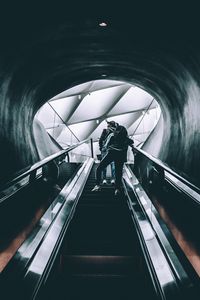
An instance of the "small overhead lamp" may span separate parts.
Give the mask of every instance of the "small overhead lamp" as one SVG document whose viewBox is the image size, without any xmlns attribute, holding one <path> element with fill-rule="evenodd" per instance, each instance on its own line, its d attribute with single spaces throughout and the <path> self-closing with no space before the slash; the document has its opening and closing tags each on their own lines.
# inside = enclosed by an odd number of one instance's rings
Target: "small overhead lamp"
<svg viewBox="0 0 200 300">
<path fill-rule="evenodd" d="M 98 120 L 97 118 L 96 123 L 99 124 L 99 119 Z"/>
<path fill-rule="evenodd" d="M 100 22 L 99 25 L 101 27 L 106 27 L 107 25 L 107 23 L 105 22 Z"/>
<path fill-rule="evenodd" d="M 78 98 L 80 101 L 81 99 L 81 95 L 79 93 Z"/>
</svg>

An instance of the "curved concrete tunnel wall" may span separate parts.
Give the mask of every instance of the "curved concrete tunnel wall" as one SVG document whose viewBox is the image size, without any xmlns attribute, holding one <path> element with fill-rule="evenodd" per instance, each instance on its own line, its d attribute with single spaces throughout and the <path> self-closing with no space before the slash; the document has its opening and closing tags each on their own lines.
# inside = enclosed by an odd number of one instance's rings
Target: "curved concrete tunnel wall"
<svg viewBox="0 0 200 300">
<path fill-rule="evenodd" d="M 145 150 L 150 152 L 178 171 L 182 172 L 196 180 L 200 177 L 199 173 L 200 165 L 199 155 L 200 141 L 199 135 L 200 121 L 199 113 L 200 109 L 200 98 L 199 81 L 200 76 L 199 51 L 194 47 L 190 47 L 180 41 L 175 43 L 172 39 L 170 46 L 162 41 L 155 44 L 136 39 L 133 35 L 112 29 L 99 30 L 93 21 L 80 26 L 75 24 L 60 26 L 55 30 L 43 33 L 25 45 L 10 60 L 10 56 L 4 52 L 1 67 L 1 96 L 0 119 L 0 139 L 1 143 L 0 152 L 1 177 L 9 175 L 39 160 L 32 127 L 33 119 L 37 111 L 47 100 L 66 89 L 78 84 L 88 81 L 102 78 L 102 74 L 106 74 L 108 79 L 125 81 L 144 89 L 156 99 L 161 107 L 163 115 L 163 130 L 164 134 L 156 155 L 151 149 L 157 134 L 151 136 L 145 144 Z"/>
</svg>

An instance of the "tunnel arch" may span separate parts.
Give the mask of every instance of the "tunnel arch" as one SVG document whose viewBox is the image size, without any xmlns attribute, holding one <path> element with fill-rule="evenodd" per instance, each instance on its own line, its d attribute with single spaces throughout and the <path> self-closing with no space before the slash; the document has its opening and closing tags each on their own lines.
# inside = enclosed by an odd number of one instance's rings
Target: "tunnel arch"
<svg viewBox="0 0 200 300">
<path fill-rule="evenodd" d="M 151 44 L 149 38 L 146 42 L 140 38 L 136 38 L 128 32 L 124 33 L 116 29 L 100 30 L 91 21 L 84 24 L 63 24 L 47 34 L 43 32 L 32 41 L 22 46 L 11 60 L 5 55 L 1 70 L 1 93 L 0 124 L 1 154 L 0 163 L 4 174 L 10 174 L 37 161 L 38 156 L 32 130 L 33 118 L 40 107 L 50 98 L 62 91 L 75 85 L 88 81 L 102 78 L 102 74 L 106 74 L 108 79 L 123 81 L 140 87 L 157 99 L 162 110 L 165 136 L 159 158 L 174 169 L 195 179 L 199 178 L 199 156 L 198 152 L 200 141 L 198 132 L 200 123 L 198 114 L 199 106 L 199 53 L 194 44 L 189 46 L 182 41 L 176 41 L 172 40 L 167 42 L 159 41 L 155 45 L 155 39 Z M 153 145 L 153 136 L 144 147 L 148 151 L 148 144 Z M 5 157 L 8 153 L 12 159 L 5 164 Z"/>
</svg>

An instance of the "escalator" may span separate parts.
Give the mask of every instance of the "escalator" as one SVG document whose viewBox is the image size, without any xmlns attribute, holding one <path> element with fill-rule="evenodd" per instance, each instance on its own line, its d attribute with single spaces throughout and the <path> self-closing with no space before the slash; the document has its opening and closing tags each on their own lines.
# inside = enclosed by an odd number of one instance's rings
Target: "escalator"
<svg viewBox="0 0 200 300">
<path fill-rule="evenodd" d="M 42 292 L 40 291 L 39 299 L 156 299 L 156 295 L 141 251 L 138 238 L 132 220 L 130 211 L 127 204 L 127 200 L 125 194 L 117 198 L 114 195 L 114 190 L 113 186 L 109 185 L 102 188 L 101 192 L 92 193 L 91 190 L 95 183 L 94 176 L 96 165 L 94 165 L 78 203 L 73 217 L 63 241 L 57 263 Z"/>
<path fill-rule="evenodd" d="M 181 172 L 170 167 L 159 159 L 152 156 L 143 150 L 136 147 L 134 150 L 135 157 L 134 164 L 129 165 L 130 170 L 140 183 L 138 198 L 141 198 L 141 206 L 146 207 L 142 203 L 145 203 L 149 201 L 151 208 L 149 211 L 154 211 L 158 221 L 174 250 L 178 255 L 182 265 L 184 265 L 193 281 L 199 290 L 200 263 L 200 246 L 198 229 L 200 225 L 200 220 L 199 216 L 200 210 L 200 191 L 199 184 L 196 180 Z M 138 183 L 134 183 L 134 188 L 137 194 Z"/>
<path fill-rule="evenodd" d="M 172 294 L 169 298 L 174 297 L 178 299 L 199 299 L 199 277 L 189 257 L 193 251 L 187 240 L 185 235 L 179 229 L 176 223 L 171 220 L 180 218 L 188 203 L 188 208 L 187 213 L 190 214 L 195 204 L 196 206 L 196 211 L 198 202 L 192 199 L 192 195 L 197 197 L 198 194 L 187 187 L 176 178 L 174 176 L 174 188 L 171 183 L 166 186 L 166 173 L 164 177 L 163 169 L 161 175 L 156 177 L 156 181 L 152 180 L 151 173 L 147 170 L 146 174 L 150 174 L 149 181 L 149 188 L 145 190 L 145 188 L 132 171 L 134 165 L 127 164 L 125 168 L 126 178 L 131 181 L 131 190 L 134 195 L 129 204 L 134 208 L 134 211 L 137 216 L 137 211 L 142 211 L 151 225 L 153 231 L 157 238 L 159 244 L 170 266 L 171 272 L 174 278 L 174 282 L 178 288 L 176 292 Z M 180 200 L 178 211 L 169 217 L 166 207 L 161 205 L 163 199 L 165 199 L 169 204 L 173 202 L 173 208 Z M 184 226 L 188 227 L 191 225 L 182 221 L 182 227 Z M 185 244 L 187 248 L 188 258 L 184 251 Z M 187 195 L 183 193 L 183 187 L 188 194 Z M 195 258 L 197 265 L 198 263 L 198 257 Z M 156 199 L 155 194 L 159 197 Z M 181 202 L 181 198 L 185 200 Z M 181 207 L 182 212 L 179 211 Z M 169 192 L 170 189 L 171 195 Z"/>
<path fill-rule="evenodd" d="M 8 262 L 15 253 L 18 248 L 29 235 L 40 219 L 48 208 L 48 207 L 52 205 L 53 201 L 60 191 L 60 190 L 74 175 L 80 167 L 81 164 L 75 163 L 70 163 L 62 162 L 59 166 L 59 175 L 57 179 L 56 184 L 51 182 L 45 181 L 41 175 L 34 181 L 30 183 L 27 178 L 24 179 L 13 187 L 9 188 L 6 192 L 2 193 L 0 203 L 0 271 L 2 271 L 7 262 Z M 7 193 L 10 194 L 7 198 Z"/>
<path fill-rule="evenodd" d="M 101 192 L 90 192 L 95 184 L 95 170 L 97 166 L 92 158 L 88 159 L 75 173 L 74 177 L 64 186 L 38 224 L 38 230 L 30 234 L 0 275 L 0 282 L 1 290 L 6 295 L 3 299 L 12 299 L 17 298 L 27 300 L 35 299 L 39 300 L 52 299 L 124 299 L 174 299 L 197 299 L 194 284 L 175 254 L 153 213 L 152 205 L 137 179 L 129 168 L 125 165 L 123 178 L 124 192 L 120 197 L 114 196 L 114 187 L 110 185 L 102 186 Z"/>
</svg>

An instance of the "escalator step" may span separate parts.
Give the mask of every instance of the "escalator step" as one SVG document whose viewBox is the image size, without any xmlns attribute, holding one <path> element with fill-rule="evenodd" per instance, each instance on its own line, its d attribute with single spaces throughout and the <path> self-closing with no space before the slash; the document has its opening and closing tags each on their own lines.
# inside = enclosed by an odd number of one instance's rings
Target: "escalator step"
<svg viewBox="0 0 200 300">
<path fill-rule="evenodd" d="M 84 275 L 92 276 L 103 275 L 107 276 L 112 275 L 124 276 L 125 275 L 131 275 L 135 270 L 139 268 L 138 261 L 136 257 L 130 256 L 100 256 L 94 255 L 96 256 L 82 255 L 62 255 L 62 263 L 63 272 L 67 274 L 79 276 Z"/>
</svg>

